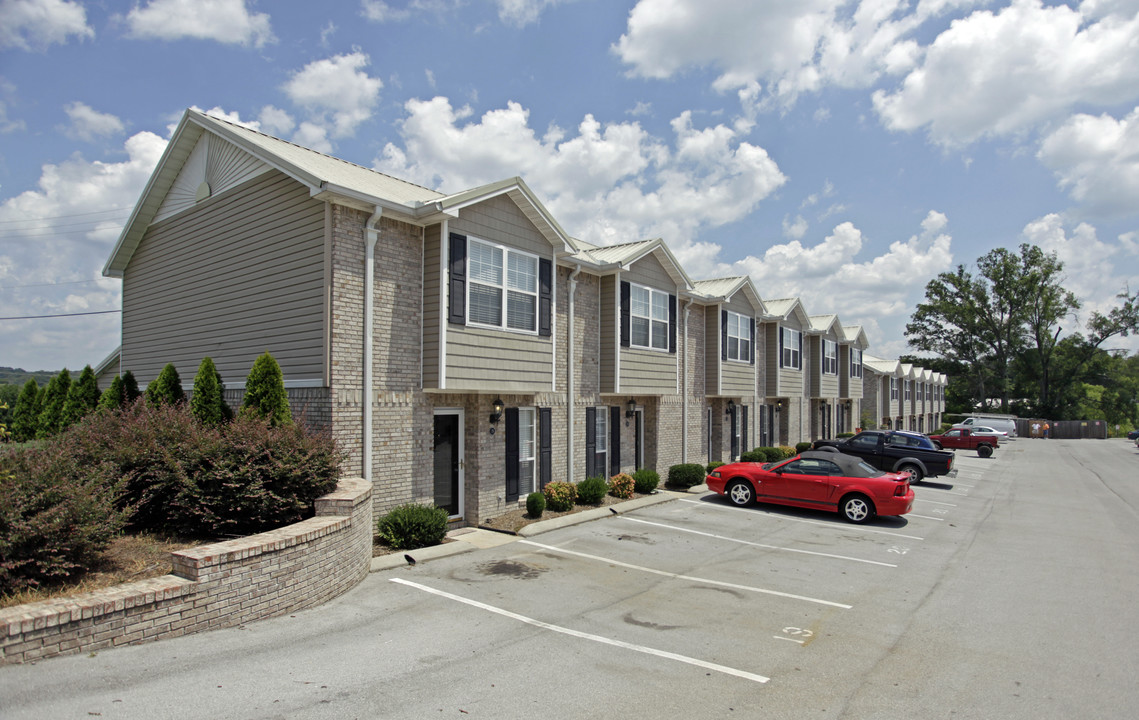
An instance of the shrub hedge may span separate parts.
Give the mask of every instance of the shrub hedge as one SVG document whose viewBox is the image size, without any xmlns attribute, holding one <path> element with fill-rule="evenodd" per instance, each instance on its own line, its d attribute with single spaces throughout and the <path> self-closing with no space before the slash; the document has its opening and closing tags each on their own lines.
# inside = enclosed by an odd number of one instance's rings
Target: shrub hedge
<svg viewBox="0 0 1139 720">
<path fill-rule="evenodd" d="M 624 473 L 620 473 L 610 478 L 609 483 L 609 494 L 622 499 L 627 499 L 632 497 L 635 490 L 635 480 L 631 475 Z"/>
<path fill-rule="evenodd" d="M 546 500 L 545 495 L 541 492 L 533 492 L 527 495 L 526 506 L 528 516 L 532 518 L 540 518 L 544 513 L 546 506 Z"/>
<path fill-rule="evenodd" d="M 647 468 L 643 468 L 633 473 L 634 485 L 635 492 L 641 494 L 648 494 L 654 492 L 658 486 L 660 481 L 659 474 L 655 471 Z"/>
<path fill-rule="evenodd" d="M 406 504 L 395 507 L 377 521 L 377 533 L 384 542 L 395 549 L 408 550 L 440 544 L 447 533 L 448 513 L 446 509 L 423 504 Z"/>
<path fill-rule="evenodd" d="M 576 501 L 581 504 L 598 505 L 602 503 L 609 490 L 608 484 L 605 478 L 599 476 L 587 478 L 577 484 L 577 496 Z"/>
<path fill-rule="evenodd" d="M 546 500 L 547 507 L 554 512 L 564 512 L 572 509 L 574 505 L 577 495 L 577 487 L 574 483 L 557 481 L 548 483 L 543 490 Z"/>
<path fill-rule="evenodd" d="M 702 484 L 705 480 L 706 474 L 704 465 L 693 463 L 682 464 L 674 465 L 670 467 L 667 475 L 666 484 L 670 486 L 687 488 Z"/>
</svg>

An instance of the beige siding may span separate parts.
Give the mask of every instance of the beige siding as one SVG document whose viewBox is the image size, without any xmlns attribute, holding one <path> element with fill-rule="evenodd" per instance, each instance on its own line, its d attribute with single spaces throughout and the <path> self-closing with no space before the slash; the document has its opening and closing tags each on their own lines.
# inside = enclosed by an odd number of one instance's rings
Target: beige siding
<svg viewBox="0 0 1139 720">
<path fill-rule="evenodd" d="M 843 372 L 841 346 L 837 345 L 837 338 L 832 336 L 823 336 L 818 339 L 816 354 L 813 364 L 819 374 L 819 398 L 835 398 L 839 397 L 840 376 Z M 822 340 L 827 340 L 836 343 L 836 358 L 839 364 L 838 368 L 839 374 L 823 374 L 821 370 L 822 362 Z"/>
<path fill-rule="evenodd" d="M 639 260 L 627 271 L 621 274 L 621 280 L 645 286 L 672 294 L 677 294 L 677 285 L 668 272 L 655 255 L 651 254 Z"/>
<path fill-rule="evenodd" d="M 730 360 L 724 363 L 723 374 L 723 381 L 721 394 L 751 398 L 755 393 L 756 382 L 755 377 L 755 366 L 748 363 L 743 363 Z"/>
<path fill-rule="evenodd" d="M 721 344 L 720 306 L 716 305 L 705 308 L 704 338 L 707 395 L 720 396 Z"/>
<path fill-rule="evenodd" d="M 203 356 L 212 356 L 225 383 L 243 382 L 256 356 L 270 351 L 281 366 L 286 381 L 322 381 L 326 330 L 324 314 L 324 204 L 311 199 L 305 187 L 274 170 L 149 228 L 125 271 L 123 285 L 123 370 L 132 370 L 142 384 L 154 379 L 165 363 L 173 362 L 188 387 Z"/>
<path fill-rule="evenodd" d="M 600 392 L 616 392 L 616 375 L 617 349 L 619 345 L 620 320 L 619 305 L 619 287 L 615 276 L 608 276 L 600 278 Z"/>
<path fill-rule="evenodd" d="M 621 357 L 621 379 L 620 392 L 635 394 L 672 394 L 678 392 L 677 354 L 632 348 L 622 348 Z"/>
<path fill-rule="evenodd" d="M 453 325 L 449 325 L 447 335 L 446 388 L 453 391 L 475 390 L 522 393 L 549 392 L 552 386 L 553 341 L 548 337 Z"/>
<path fill-rule="evenodd" d="M 441 273 L 442 252 L 441 225 L 434 225 L 425 229 L 424 236 L 424 269 L 423 315 L 424 319 L 423 342 L 423 384 L 425 388 L 439 388 L 440 334 L 440 299 L 445 296 L 445 287 Z"/>
<path fill-rule="evenodd" d="M 551 243 L 544 237 L 511 199 L 504 194 L 460 210 L 460 218 L 449 221 L 449 231 L 517 249 L 543 257 L 551 257 Z"/>
</svg>

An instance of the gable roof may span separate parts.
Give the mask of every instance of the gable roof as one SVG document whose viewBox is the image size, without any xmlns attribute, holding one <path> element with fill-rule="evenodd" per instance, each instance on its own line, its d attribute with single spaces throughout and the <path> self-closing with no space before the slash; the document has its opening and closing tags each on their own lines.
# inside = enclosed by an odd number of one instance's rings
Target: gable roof
<svg viewBox="0 0 1139 720">
<path fill-rule="evenodd" d="M 863 366 L 880 375 L 901 377 L 901 364 L 897 359 L 887 360 L 870 355 L 864 353 L 863 358 Z"/>
<path fill-rule="evenodd" d="M 310 194 L 315 199 L 336 202 L 370 212 L 378 208 L 401 219 L 417 224 L 436 222 L 446 216 L 455 217 L 462 208 L 500 194 L 508 194 L 560 253 L 567 254 L 573 250 L 569 237 L 523 181 L 516 177 L 449 195 L 417 185 L 191 109 L 187 109 L 126 224 L 103 270 L 104 275 L 120 277 L 148 227 L 153 222 L 169 192 L 204 135 L 216 136 L 264 165 L 286 174 L 309 188 Z"/>
<path fill-rule="evenodd" d="M 801 327 L 807 331 L 810 327 L 810 319 L 802 305 L 800 298 L 784 298 L 764 301 L 769 313 L 768 319 L 773 320 L 786 320 L 793 314 L 797 316 L 800 322 Z"/>
<path fill-rule="evenodd" d="M 575 262 L 590 265 L 594 271 L 606 274 L 629 269 L 633 264 L 650 255 L 654 255 L 677 284 L 687 291 L 693 288 L 693 282 L 662 238 L 657 238 L 607 246 L 598 246 L 573 237 L 572 242 L 577 251 L 569 258 Z"/>
<path fill-rule="evenodd" d="M 730 301 L 737 293 L 742 291 L 748 298 L 752 305 L 761 316 L 766 315 L 768 311 L 753 282 L 749 276 L 732 277 L 701 280 L 694 283 L 694 294 L 704 301 L 712 303 L 725 303 Z"/>
<path fill-rule="evenodd" d="M 822 335 L 833 332 L 840 341 L 844 337 L 841 324 L 836 314 L 809 316 L 810 328 L 810 332 L 814 334 Z"/>
</svg>

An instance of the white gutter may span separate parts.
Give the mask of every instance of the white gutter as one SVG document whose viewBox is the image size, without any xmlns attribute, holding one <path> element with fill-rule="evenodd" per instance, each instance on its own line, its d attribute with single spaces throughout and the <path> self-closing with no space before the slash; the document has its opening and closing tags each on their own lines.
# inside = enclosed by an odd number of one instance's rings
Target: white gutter
<svg viewBox="0 0 1139 720">
<path fill-rule="evenodd" d="M 567 331 L 568 337 L 566 349 L 567 361 L 567 482 L 573 482 L 575 449 L 574 444 L 575 428 L 574 424 L 575 416 L 574 408 L 576 390 L 574 376 L 574 349 L 575 343 L 572 335 L 575 330 L 575 296 L 577 284 L 576 278 L 581 271 L 580 263 L 569 276 L 568 295 L 568 314 Z"/>
<path fill-rule="evenodd" d="M 374 272 L 375 250 L 379 232 L 377 226 L 383 214 L 382 208 L 376 205 L 374 211 L 365 224 L 365 237 L 366 247 L 365 268 L 363 354 L 363 444 L 362 473 L 365 480 L 371 484 L 372 478 L 373 376 L 373 352 Z"/>
<path fill-rule="evenodd" d="M 686 464 L 688 460 L 688 426 L 689 404 L 688 379 L 690 360 L 689 355 L 688 332 L 690 310 L 693 302 L 692 297 L 685 300 L 684 311 L 684 331 L 683 336 L 684 350 L 684 368 L 682 380 L 682 455 L 681 462 Z"/>
</svg>

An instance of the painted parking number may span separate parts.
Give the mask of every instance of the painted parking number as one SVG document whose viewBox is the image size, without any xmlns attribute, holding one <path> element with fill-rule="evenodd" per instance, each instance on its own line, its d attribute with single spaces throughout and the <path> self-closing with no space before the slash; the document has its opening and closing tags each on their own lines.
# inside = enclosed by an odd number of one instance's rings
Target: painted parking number
<svg viewBox="0 0 1139 720">
<path fill-rule="evenodd" d="M 774 636 L 776 639 L 787 640 L 804 646 L 813 636 L 813 631 L 795 627 L 784 627 L 782 630 L 783 635 Z"/>
<path fill-rule="evenodd" d="M 904 555 L 908 553 L 908 548 L 901 546 L 895 546 L 897 545 L 889 547 L 887 552 L 895 554 Z"/>
</svg>

